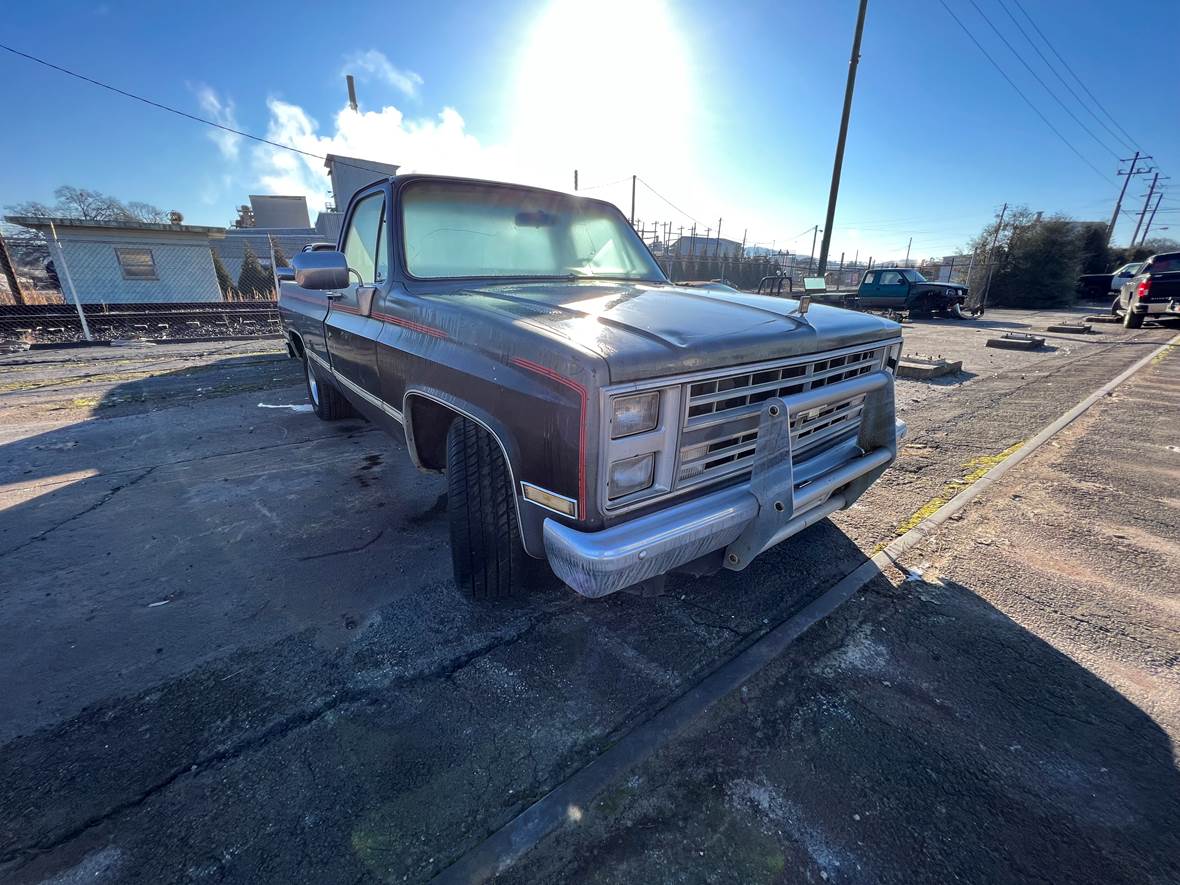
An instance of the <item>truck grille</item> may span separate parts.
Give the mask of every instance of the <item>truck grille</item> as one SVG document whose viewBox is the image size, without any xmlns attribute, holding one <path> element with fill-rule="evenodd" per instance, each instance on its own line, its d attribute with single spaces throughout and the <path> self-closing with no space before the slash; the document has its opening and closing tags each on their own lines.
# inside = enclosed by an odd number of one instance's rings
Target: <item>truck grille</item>
<svg viewBox="0 0 1180 885">
<path fill-rule="evenodd" d="M 784 397 L 865 375 L 882 367 L 889 346 L 878 346 L 868 349 L 774 366 L 687 384 L 676 487 L 684 488 L 718 479 L 749 468 L 757 440 L 761 403 L 773 397 Z M 790 416 L 793 457 L 797 463 L 858 433 L 864 397 L 858 396 Z"/>
</svg>

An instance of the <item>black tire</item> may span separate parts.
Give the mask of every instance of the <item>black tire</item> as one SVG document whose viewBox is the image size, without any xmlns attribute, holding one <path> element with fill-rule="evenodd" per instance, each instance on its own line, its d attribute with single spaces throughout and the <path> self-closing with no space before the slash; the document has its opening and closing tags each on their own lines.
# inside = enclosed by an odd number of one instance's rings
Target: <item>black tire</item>
<svg viewBox="0 0 1180 885">
<path fill-rule="evenodd" d="M 1138 329 L 1143 326 L 1145 315 L 1141 313 L 1136 313 L 1128 307 L 1123 316 L 1123 324 L 1126 329 Z"/>
<path fill-rule="evenodd" d="M 357 414 L 351 405 L 331 382 L 324 380 L 323 373 L 310 358 L 304 357 L 304 371 L 307 393 L 315 414 L 322 420 L 329 421 L 352 417 Z"/>
<path fill-rule="evenodd" d="M 529 559 L 522 545 L 511 476 L 499 445 L 487 431 L 469 419 L 457 417 L 447 433 L 447 462 L 448 508 L 454 576 L 456 583 L 465 594 L 475 599 L 493 599 L 507 597 L 526 583 Z"/>
</svg>

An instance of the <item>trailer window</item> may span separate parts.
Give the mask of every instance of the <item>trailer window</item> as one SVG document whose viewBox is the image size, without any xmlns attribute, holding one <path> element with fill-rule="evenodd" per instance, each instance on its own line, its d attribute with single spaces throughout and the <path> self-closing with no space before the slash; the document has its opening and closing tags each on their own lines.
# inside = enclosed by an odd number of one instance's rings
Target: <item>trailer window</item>
<svg viewBox="0 0 1180 885">
<path fill-rule="evenodd" d="M 115 248 L 115 253 L 124 279 L 133 280 L 159 280 L 152 250 L 147 248 Z"/>
</svg>

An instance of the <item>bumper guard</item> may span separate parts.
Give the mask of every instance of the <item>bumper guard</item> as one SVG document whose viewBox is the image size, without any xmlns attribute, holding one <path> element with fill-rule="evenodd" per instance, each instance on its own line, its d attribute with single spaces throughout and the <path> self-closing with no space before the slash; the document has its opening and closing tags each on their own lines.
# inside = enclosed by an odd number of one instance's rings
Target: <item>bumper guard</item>
<svg viewBox="0 0 1180 885">
<path fill-rule="evenodd" d="M 879 371 L 784 398 L 773 398 L 762 403 L 758 437 L 749 480 L 596 532 L 582 532 L 548 518 L 543 525 L 546 555 L 555 573 L 576 591 L 588 597 L 603 596 L 661 574 L 723 547 L 725 567 L 740 571 L 757 555 L 841 508 L 851 505 L 881 474 L 896 457 L 898 446 L 906 431 L 905 423 L 895 420 L 893 378 L 888 372 Z M 793 463 L 789 416 L 861 395 L 865 396 L 858 437 L 839 443 L 799 464 Z"/>
</svg>

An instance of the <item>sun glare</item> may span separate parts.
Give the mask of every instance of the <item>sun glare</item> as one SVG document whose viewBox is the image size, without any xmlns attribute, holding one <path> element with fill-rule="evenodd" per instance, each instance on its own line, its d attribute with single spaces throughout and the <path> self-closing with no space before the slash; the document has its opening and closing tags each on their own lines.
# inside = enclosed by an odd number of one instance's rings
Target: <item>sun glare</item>
<svg viewBox="0 0 1180 885">
<path fill-rule="evenodd" d="M 694 91 L 683 41 L 664 0 L 602 0 L 592 5 L 570 0 L 553 0 L 536 19 L 519 58 L 512 113 L 517 141 L 530 151 L 561 158 L 561 167 L 591 169 L 600 177 L 627 174 L 660 161 L 677 165 L 687 161 L 684 128 L 691 124 Z"/>
</svg>

